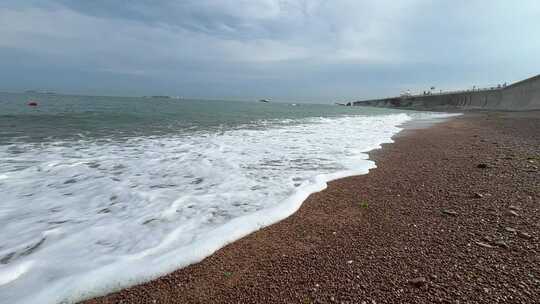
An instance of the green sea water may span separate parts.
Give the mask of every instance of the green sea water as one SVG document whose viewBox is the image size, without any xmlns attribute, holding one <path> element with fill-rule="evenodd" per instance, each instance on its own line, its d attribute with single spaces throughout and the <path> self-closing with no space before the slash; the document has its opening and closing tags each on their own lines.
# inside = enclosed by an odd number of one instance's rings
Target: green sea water
<svg viewBox="0 0 540 304">
<path fill-rule="evenodd" d="M 368 173 L 375 165 L 365 153 L 391 142 L 404 123 L 433 115 L 384 109 L 316 104 L 151 98 L 109 97 L 1 93 L 0 98 L 0 294 L 0 303 L 69 303 L 146 281 L 201 260 L 225 245 L 261 228 L 281 220 L 295 212 L 309 195 L 325 188 L 327 181 L 348 176 Z M 36 107 L 28 106 L 30 99 L 38 103 Z"/>
<path fill-rule="evenodd" d="M 0 93 L 0 144 L 22 141 L 40 142 L 58 140 L 71 140 L 81 138 L 113 138 L 118 139 L 127 137 L 175 134 L 208 130 L 227 130 L 237 128 L 258 128 L 273 124 L 295 123 L 298 119 L 314 117 L 337 117 L 347 115 L 382 115 L 399 111 L 372 108 L 350 107 L 320 104 L 292 103 L 268 103 L 240 101 L 150 98 L 59 95 Z M 39 102 L 37 107 L 27 106 L 29 99 Z"/>
</svg>

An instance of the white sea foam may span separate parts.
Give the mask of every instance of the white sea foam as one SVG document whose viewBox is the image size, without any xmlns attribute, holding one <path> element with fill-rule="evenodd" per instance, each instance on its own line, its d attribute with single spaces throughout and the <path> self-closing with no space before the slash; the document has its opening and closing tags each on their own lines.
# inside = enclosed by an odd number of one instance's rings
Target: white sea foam
<svg viewBox="0 0 540 304">
<path fill-rule="evenodd" d="M 308 119 L 292 125 L 253 129 L 239 129 L 222 132 L 160 137 L 142 137 L 120 142 L 110 141 L 59 142 L 44 144 L 17 144 L 0 147 L 0 192 L 2 196 L 0 207 L 0 303 L 45 303 L 72 302 L 147 280 L 199 261 L 225 245 L 258 229 L 276 222 L 294 213 L 309 194 L 324 189 L 328 180 L 367 172 L 376 165 L 367 158 L 366 152 L 392 141 L 391 137 L 400 130 L 399 125 L 411 119 L 407 114 Z"/>
</svg>

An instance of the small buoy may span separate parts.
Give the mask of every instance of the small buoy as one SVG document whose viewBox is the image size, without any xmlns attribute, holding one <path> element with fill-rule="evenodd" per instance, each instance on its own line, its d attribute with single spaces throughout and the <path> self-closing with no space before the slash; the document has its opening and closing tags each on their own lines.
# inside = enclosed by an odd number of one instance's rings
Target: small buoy
<svg viewBox="0 0 540 304">
<path fill-rule="evenodd" d="M 38 102 L 36 101 L 34 101 L 30 100 L 27 104 L 28 106 L 32 106 L 33 107 L 38 106 Z"/>
</svg>

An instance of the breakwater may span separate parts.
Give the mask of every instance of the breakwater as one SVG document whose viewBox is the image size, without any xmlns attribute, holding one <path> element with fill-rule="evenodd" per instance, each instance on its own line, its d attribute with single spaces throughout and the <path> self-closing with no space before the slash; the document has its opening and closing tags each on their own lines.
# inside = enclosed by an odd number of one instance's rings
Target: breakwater
<svg viewBox="0 0 540 304">
<path fill-rule="evenodd" d="M 436 110 L 469 109 L 504 110 L 517 111 L 540 110 L 540 75 L 538 75 L 515 83 L 505 87 L 480 90 L 461 91 L 428 95 L 418 95 L 394 97 L 379 99 L 356 101 L 351 104 L 354 106 L 368 106 L 422 110 Z"/>
</svg>

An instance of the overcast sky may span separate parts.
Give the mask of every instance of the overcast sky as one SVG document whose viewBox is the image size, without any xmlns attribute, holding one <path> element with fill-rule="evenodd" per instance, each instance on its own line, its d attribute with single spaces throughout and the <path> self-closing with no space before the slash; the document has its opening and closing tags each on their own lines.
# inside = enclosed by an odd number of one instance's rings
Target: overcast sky
<svg viewBox="0 0 540 304">
<path fill-rule="evenodd" d="M 437 0 L 234 0 L 119 0 L 115 1 L 105 0 L 1 0 L 0 5 L 0 90 L 50 89 L 63 92 L 111 95 L 173 95 L 208 98 L 269 98 L 302 101 L 329 102 L 399 94 L 401 90 L 421 91 L 432 85 L 445 89 L 486 85 L 515 81 L 540 73 L 540 1 Z"/>
</svg>

